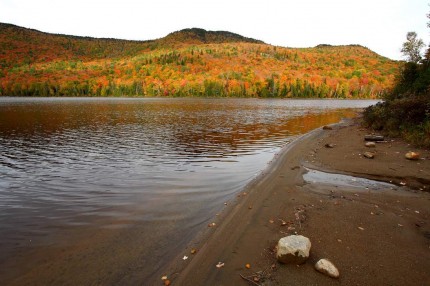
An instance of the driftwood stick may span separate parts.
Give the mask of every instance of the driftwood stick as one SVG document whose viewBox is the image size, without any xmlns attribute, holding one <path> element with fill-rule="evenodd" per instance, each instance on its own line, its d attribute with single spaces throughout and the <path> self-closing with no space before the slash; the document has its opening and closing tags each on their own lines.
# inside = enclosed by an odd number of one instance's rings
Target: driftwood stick
<svg viewBox="0 0 430 286">
<path fill-rule="evenodd" d="M 261 285 L 250 279 L 246 277 L 245 277 L 241 274 L 240 273 L 241 278 L 245 280 L 254 284 L 254 285 L 261 286 Z"/>
<path fill-rule="evenodd" d="M 364 141 L 384 141 L 384 136 L 380 135 L 365 135 L 364 139 L 366 140 Z"/>
</svg>

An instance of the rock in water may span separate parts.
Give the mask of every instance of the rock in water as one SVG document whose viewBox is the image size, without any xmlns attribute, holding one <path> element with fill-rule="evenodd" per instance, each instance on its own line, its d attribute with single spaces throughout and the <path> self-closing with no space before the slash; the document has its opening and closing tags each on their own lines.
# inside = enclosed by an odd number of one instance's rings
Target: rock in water
<svg viewBox="0 0 430 286">
<path fill-rule="evenodd" d="M 365 152 L 364 151 L 363 156 L 369 159 L 373 159 L 374 158 L 374 154 L 370 152 Z"/>
<path fill-rule="evenodd" d="M 411 160 L 418 160 L 420 158 L 420 154 L 415 152 L 409 151 L 411 152 L 407 152 L 405 155 L 405 158 Z"/>
<path fill-rule="evenodd" d="M 311 242 L 308 238 L 301 235 L 289 235 L 291 236 L 284 237 L 279 240 L 277 248 L 277 260 L 282 263 L 287 264 L 302 264 L 308 259 L 311 246 Z"/>
<path fill-rule="evenodd" d="M 374 142 L 366 142 L 365 145 L 367 147 L 376 147 L 376 143 Z"/>
<path fill-rule="evenodd" d="M 384 136 L 380 135 L 365 135 L 364 139 L 366 140 L 364 141 L 384 141 Z"/>
<path fill-rule="evenodd" d="M 326 259 L 320 259 L 315 265 L 315 269 L 320 272 L 329 276 L 333 278 L 338 278 L 340 274 L 339 273 L 339 272 L 335 265 L 328 260 Z"/>
</svg>

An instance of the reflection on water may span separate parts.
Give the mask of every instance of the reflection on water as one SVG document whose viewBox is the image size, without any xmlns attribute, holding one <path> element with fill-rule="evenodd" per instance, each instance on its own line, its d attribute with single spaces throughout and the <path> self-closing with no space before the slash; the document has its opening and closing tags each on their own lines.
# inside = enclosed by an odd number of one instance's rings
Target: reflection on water
<svg viewBox="0 0 430 286">
<path fill-rule="evenodd" d="M 44 245 L 53 232 L 58 234 L 63 229 L 90 225 L 97 228 L 143 225 L 147 223 L 175 221 L 175 229 L 183 229 L 192 234 L 221 208 L 224 201 L 230 198 L 266 166 L 276 152 L 297 135 L 326 124 L 337 122 L 341 117 L 350 116 L 355 112 L 348 108 L 358 108 L 368 106 L 372 101 L 273 100 L 231 99 L 26 99 L 0 98 L 0 227 L 2 234 L 0 238 L 0 264 L 8 260 L 17 249 L 24 248 L 30 237 L 33 245 Z M 170 233 L 161 231 L 153 241 L 159 240 Z"/>
</svg>

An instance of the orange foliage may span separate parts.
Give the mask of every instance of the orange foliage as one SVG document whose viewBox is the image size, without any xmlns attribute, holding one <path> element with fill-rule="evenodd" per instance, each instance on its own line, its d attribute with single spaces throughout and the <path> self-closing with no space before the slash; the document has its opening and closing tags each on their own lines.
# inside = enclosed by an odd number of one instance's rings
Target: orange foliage
<svg viewBox="0 0 430 286">
<path fill-rule="evenodd" d="M 251 39 L 227 32 L 207 32 L 196 28 L 173 33 L 162 39 L 143 42 L 108 39 L 98 39 L 49 34 L 0 23 L 0 46 L 4 48 L 0 56 L 0 95 L 39 95 L 56 96 L 72 95 L 99 96 L 122 95 L 169 96 L 241 96 L 322 97 L 378 97 L 392 87 L 399 63 L 380 56 L 366 48 L 359 46 L 320 46 L 313 48 L 299 49 L 276 47 Z"/>
</svg>

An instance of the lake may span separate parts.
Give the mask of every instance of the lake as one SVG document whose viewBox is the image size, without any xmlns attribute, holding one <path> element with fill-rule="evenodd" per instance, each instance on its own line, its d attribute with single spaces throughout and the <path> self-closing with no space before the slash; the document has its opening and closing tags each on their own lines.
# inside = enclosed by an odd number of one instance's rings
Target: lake
<svg viewBox="0 0 430 286">
<path fill-rule="evenodd" d="M 142 281 L 158 281 L 166 263 L 183 251 L 192 238 L 209 223 L 240 190 L 266 168 L 276 153 L 298 136 L 318 127 L 340 121 L 344 117 L 352 117 L 358 108 L 366 107 L 377 102 L 366 100 L 197 99 L 192 98 L 170 99 L 106 98 L 0 98 L 0 280 L 13 284 L 56 285 L 137 285 L 142 285 Z"/>
</svg>

